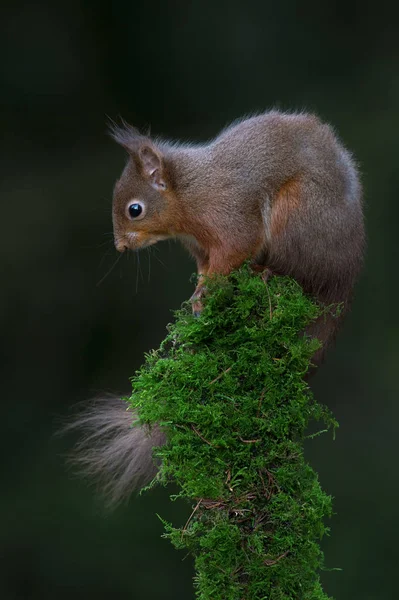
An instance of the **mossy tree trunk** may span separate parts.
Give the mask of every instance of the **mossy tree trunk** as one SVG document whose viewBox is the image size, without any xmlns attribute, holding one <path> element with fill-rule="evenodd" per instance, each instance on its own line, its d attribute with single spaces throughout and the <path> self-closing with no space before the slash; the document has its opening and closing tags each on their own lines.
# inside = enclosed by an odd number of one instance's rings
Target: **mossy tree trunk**
<svg viewBox="0 0 399 600">
<path fill-rule="evenodd" d="M 184 527 L 179 529 L 165 522 L 166 534 L 177 548 L 188 549 L 195 558 L 197 597 L 201 600 L 327 600 L 319 582 L 319 570 L 324 564 L 319 542 L 327 530 L 324 520 L 331 515 L 331 498 L 322 491 L 316 474 L 304 459 L 304 441 L 310 420 L 324 421 L 328 428 L 337 424 L 328 410 L 315 402 L 305 378 L 312 357 L 319 344 L 303 335 L 304 327 L 321 313 L 321 308 L 304 296 L 298 284 L 287 278 L 273 277 L 267 284 L 245 267 L 228 277 L 210 281 L 204 310 L 200 318 L 194 318 L 188 305 L 178 312 L 177 317 L 160 349 L 149 354 L 145 364 L 133 379 L 133 393 L 129 401 L 139 413 L 141 421 L 151 427 L 158 423 L 167 435 L 167 444 L 154 452 L 163 464 L 155 481 L 165 483 L 174 480 L 180 488 L 178 496 L 190 502 L 193 508 L 191 515 Z"/>
</svg>

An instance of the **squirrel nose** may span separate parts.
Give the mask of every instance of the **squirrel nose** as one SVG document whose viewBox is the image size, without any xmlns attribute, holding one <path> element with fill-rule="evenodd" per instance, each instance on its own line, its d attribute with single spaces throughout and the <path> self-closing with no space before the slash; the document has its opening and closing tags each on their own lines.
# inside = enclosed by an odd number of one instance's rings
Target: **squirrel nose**
<svg viewBox="0 0 399 600">
<path fill-rule="evenodd" d="M 128 249 L 128 247 L 123 241 L 119 240 L 115 240 L 115 246 L 117 250 L 118 251 L 123 253 L 124 252 Z"/>
</svg>

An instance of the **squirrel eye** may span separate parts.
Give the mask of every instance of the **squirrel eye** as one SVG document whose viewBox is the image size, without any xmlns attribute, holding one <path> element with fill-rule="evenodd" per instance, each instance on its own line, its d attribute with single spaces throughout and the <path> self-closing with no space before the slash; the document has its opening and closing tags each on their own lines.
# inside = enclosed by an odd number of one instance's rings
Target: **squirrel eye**
<svg viewBox="0 0 399 600">
<path fill-rule="evenodd" d="M 145 213 L 145 209 L 143 203 L 137 201 L 135 202 L 129 203 L 127 207 L 127 212 L 130 219 L 135 220 L 140 219 L 138 218 L 143 218 Z"/>
</svg>

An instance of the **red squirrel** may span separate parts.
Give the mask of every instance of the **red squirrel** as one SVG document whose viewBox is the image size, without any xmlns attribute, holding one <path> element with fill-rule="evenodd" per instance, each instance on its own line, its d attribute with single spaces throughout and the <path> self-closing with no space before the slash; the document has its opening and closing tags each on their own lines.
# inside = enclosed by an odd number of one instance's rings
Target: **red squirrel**
<svg viewBox="0 0 399 600">
<path fill-rule="evenodd" d="M 204 289 L 201 275 L 227 274 L 250 258 L 256 270 L 291 276 L 297 280 L 306 292 L 325 305 L 341 303 L 342 309 L 339 317 L 329 314 L 320 318 L 307 329 L 307 333 L 320 339 L 323 345 L 313 358 L 316 364 L 320 363 L 326 348 L 333 339 L 349 306 L 355 281 L 361 267 L 365 240 L 362 204 L 362 192 L 356 165 L 331 128 L 313 115 L 273 111 L 234 122 L 209 143 L 195 145 L 170 142 L 140 134 L 137 130 L 125 124 L 112 130 L 113 138 L 128 152 L 128 162 L 114 189 L 113 214 L 115 245 L 118 250 L 139 249 L 168 238 L 179 238 L 197 261 L 199 282 L 193 297 L 193 310 L 199 312 Z M 78 461 L 88 473 L 100 476 L 111 501 L 117 501 L 154 474 L 150 448 L 163 442 L 163 433 L 156 429 L 149 437 L 143 428 L 130 428 L 132 416 L 121 401 L 107 400 L 82 415 L 75 425 L 87 433 L 80 446 Z"/>
<path fill-rule="evenodd" d="M 128 152 L 129 160 L 114 189 L 113 210 L 115 245 L 119 251 L 142 248 L 168 238 L 178 238 L 196 259 L 199 281 L 193 300 L 194 311 L 199 313 L 203 291 L 202 275 L 227 274 L 248 259 L 253 261 L 255 268 L 267 268 L 268 272 L 290 276 L 297 280 L 306 292 L 324 304 L 342 303 L 341 317 L 323 317 L 307 331 L 322 341 L 323 349 L 315 355 L 314 362 L 319 363 L 328 345 L 333 338 L 349 305 L 355 280 L 361 267 L 364 244 L 364 230 L 361 191 L 358 173 L 352 157 L 339 141 L 330 126 L 321 122 L 316 116 L 307 114 L 288 114 L 272 111 L 233 123 L 210 142 L 197 145 L 172 143 L 144 136 L 128 125 L 113 128 L 112 136 Z"/>
</svg>

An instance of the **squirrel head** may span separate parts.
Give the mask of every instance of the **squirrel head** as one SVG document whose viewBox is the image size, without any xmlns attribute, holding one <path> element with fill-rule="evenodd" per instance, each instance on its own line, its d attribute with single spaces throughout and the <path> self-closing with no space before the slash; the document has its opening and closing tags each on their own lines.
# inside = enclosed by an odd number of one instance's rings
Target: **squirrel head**
<svg viewBox="0 0 399 600">
<path fill-rule="evenodd" d="M 115 245 L 118 251 L 143 248 L 174 235 L 173 208 L 175 200 L 162 151 L 149 137 L 142 135 L 134 128 L 124 123 L 123 127 L 112 127 L 111 136 L 126 150 L 129 156 L 128 161 L 120 178 L 115 184 L 113 198 L 113 221 Z"/>
</svg>

